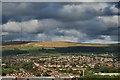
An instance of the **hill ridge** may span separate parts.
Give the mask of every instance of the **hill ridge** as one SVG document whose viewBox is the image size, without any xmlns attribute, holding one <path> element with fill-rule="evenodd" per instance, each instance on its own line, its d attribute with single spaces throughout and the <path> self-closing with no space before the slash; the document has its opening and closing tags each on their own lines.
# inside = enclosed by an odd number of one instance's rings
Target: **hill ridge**
<svg viewBox="0 0 120 80">
<path fill-rule="evenodd" d="M 92 43 L 83 43 L 71 42 L 63 41 L 59 41 L 45 42 L 33 42 L 25 41 L 21 42 L 17 41 L 19 42 L 9 42 L 3 43 L 3 46 L 30 46 L 43 47 L 67 47 L 80 46 L 92 46 L 90 47 L 94 46 L 97 47 L 104 46 L 108 46 L 119 45 L 117 44 L 104 44 L 96 43 L 98 44 L 94 43 L 96 44 Z"/>
</svg>

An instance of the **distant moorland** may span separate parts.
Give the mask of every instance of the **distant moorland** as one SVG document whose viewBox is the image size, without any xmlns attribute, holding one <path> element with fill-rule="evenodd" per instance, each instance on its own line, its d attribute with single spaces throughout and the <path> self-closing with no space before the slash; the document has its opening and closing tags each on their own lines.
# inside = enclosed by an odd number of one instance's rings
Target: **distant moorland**
<svg viewBox="0 0 120 80">
<path fill-rule="evenodd" d="M 2 49 L 3 55 L 7 54 L 11 54 L 10 55 L 14 53 L 14 54 L 29 53 L 31 52 L 36 53 L 44 53 L 42 52 L 49 53 L 57 53 L 55 52 L 60 53 L 79 53 L 77 54 L 84 53 L 98 53 L 96 54 L 101 53 L 113 53 L 117 54 L 116 53 L 118 54 L 119 52 L 118 48 L 120 45 L 120 44 L 94 44 L 82 43 L 66 42 L 60 42 L 62 41 L 54 42 L 32 42 L 20 41 L 17 41 L 13 42 L 3 42 Z"/>
</svg>

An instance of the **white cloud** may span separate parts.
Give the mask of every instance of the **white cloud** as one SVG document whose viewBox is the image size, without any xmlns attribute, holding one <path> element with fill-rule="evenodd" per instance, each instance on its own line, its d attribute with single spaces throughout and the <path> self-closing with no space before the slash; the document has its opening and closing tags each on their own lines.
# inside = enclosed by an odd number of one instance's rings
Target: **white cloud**
<svg viewBox="0 0 120 80">
<path fill-rule="evenodd" d="M 9 33 L 7 32 L 1 32 L 2 33 L 0 35 L 4 36 L 5 35 L 9 35 Z"/>
<path fill-rule="evenodd" d="M 49 37 L 52 37 L 43 33 L 40 33 L 36 35 L 36 40 L 40 41 L 44 41 L 42 42 L 47 41 L 51 41 L 51 38 Z"/>
<path fill-rule="evenodd" d="M 38 26 L 38 21 L 36 20 L 29 20 L 31 21 L 19 22 L 15 22 L 11 21 L 5 24 L 4 23 L 2 27 L 3 31 L 11 32 L 32 32 L 36 31 L 36 30 Z M 21 31 L 21 30 L 22 30 L 23 31 Z"/>
<path fill-rule="evenodd" d="M 96 18 L 98 16 L 102 16 L 100 15 L 104 16 L 105 14 L 105 16 L 110 13 L 113 14 L 117 14 L 118 13 L 118 9 L 114 6 L 116 5 L 112 5 L 107 3 L 86 3 L 82 4 L 67 4 L 63 6 L 64 7 L 59 10 L 59 15 L 62 17 L 60 18 L 64 18 L 61 20 L 69 20 L 67 21 L 71 20 L 75 20 L 73 21 L 78 20 L 83 20 L 81 21 L 85 20 L 89 20 L 93 18 Z"/>
<path fill-rule="evenodd" d="M 74 42 L 78 42 L 78 38 L 73 36 L 55 36 L 57 37 L 53 37 L 52 41 L 65 41 Z"/>
<path fill-rule="evenodd" d="M 4 24 L 3 23 L 2 29 L 3 27 L 3 31 L 14 32 L 21 32 L 21 28 L 22 30 L 22 32 L 30 33 L 39 32 L 39 30 L 42 31 L 40 30 L 45 30 L 52 29 L 50 30 L 54 29 L 54 28 L 59 26 L 61 24 L 55 20 L 49 19 L 37 20 L 33 19 L 35 20 L 31 20 L 22 22 L 17 22 L 9 21 L 8 23 Z"/>
<path fill-rule="evenodd" d="M 100 19 L 105 23 L 113 23 L 118 25 L 118 16 L 102 16 L 104 17 L 99 17 L 99 19 Z M 117 27 L 119 26 L 115 26 L 113 27 Z"/>
<path fill-rule="evenodd" d="M 14 32 L 20 32 L 21 30 L 21 26 L 20 28 L 21 24 L 18 22 L 9 22 L 5 24 L 2 26 L 3 31 Z"/>
<path fill-rule="evenodd" d="M 120 41 L 113 41 L 111 37 L 112 36 L 104 35 L 99 36 L 103 39 L 97 39 L 89 40 L 82 43 L 98 43 L 105 44 L 118 43 Z"/>
<path fill-rule="evenodd" d="M 116 43 L 120 43 L 117 41 L 112 41 L 111 39 L 111 41 L 99 39 L 92 39 L 94 40 L 90 40 L 82 43 L 96 43 L 107 44 L 111 44 L 114 43 L 112 44 Z"/>
<path fill-rule="evenodd" d="M 25 32 L 30 32 L 33 33 L 31 32 L 36 32 L 37 28 L 39 27 L 39 23 L 38 20 L 31 20 L 29 21 L 23 22 L 21 23 L 22 31 Z"/>
</svg>

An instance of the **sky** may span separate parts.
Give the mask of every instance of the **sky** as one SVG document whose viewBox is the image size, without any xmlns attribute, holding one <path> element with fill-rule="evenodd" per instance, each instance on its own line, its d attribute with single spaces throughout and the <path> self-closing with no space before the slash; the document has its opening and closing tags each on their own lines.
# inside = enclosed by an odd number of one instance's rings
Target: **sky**
<svg viewBox="0 0 120 80">
<path fill-rule="evenodd" d="M 20 3 L 14 2 L 4 2 L 6 3 L 2 3 L 2 40 L 5 41 L 13 40 L 17 41 L 21 40 L 30 41 L 38 41 L 42 42 L 49 41 L 65 41 L 83 43 L 115 43 L 119 42 L 118 39 L 118 30 L 120 26 L 118 24 L 119 12 L 120 7 L 117 2 L 39 2 L 35 3 L 31 2 L 18 2 Z"/>
</svg>

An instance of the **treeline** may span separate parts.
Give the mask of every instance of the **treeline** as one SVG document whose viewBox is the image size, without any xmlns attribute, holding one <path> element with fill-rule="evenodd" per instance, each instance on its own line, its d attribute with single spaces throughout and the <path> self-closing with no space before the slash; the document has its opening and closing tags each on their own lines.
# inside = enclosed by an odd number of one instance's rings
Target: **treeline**
<svg viewBox="0 0 120 80">
<path fill-rule="evenodd" d="M 8 55 L 12 55 L 21 54 L 27 53 L 28 51 L 16 49 L 11 49 L 13 50 L 2 50 L 2 56 Z"/>
<path fill-rule="evenodd" d="M 118 46 L 114 46 L 104 47 L 90 47 L 82 46 L 78 46 L 76 47 L 67 47 L 63 48 L 65 47 L 61 48 L 56 48 L 55 51 L 58 52 L 62 53 L 75 52 L 89 53 L 107 53 L 105 52 L 112 53 L 118 53 L 119 51 Z"/>
<path fill-rule="evenodd" d="M 23 49 L 15 48 L 11 50 L 7 49 L 9 50 L 2 50 L 2 54 L 5 55 L 20 54 L 31 53 L 35 53 L 33 54 L 37 53 L 39 54 L 42 53 L 67 53 L 65 54 L 74 53 L 80 53 L 78 54 L 83 53 L 97 53 L 98 54 L 103 53 L 101 54 L 106 53 L 111 53 L 118 54 L 120 52 L 118 48 L 119 48 L 119 46 L 115 46 L 101 47 L 96 47 L 92 46 L 94 47 L 89 46 L 91 47 L 87 46 L 78 46 L 74 47 L 61 47 L 52 49 L 46 48 L 40 48 L 42 47 L 38 48 L 34 48 L 33 46 L 33 49 L 21 50 Z"/>
</svg>

